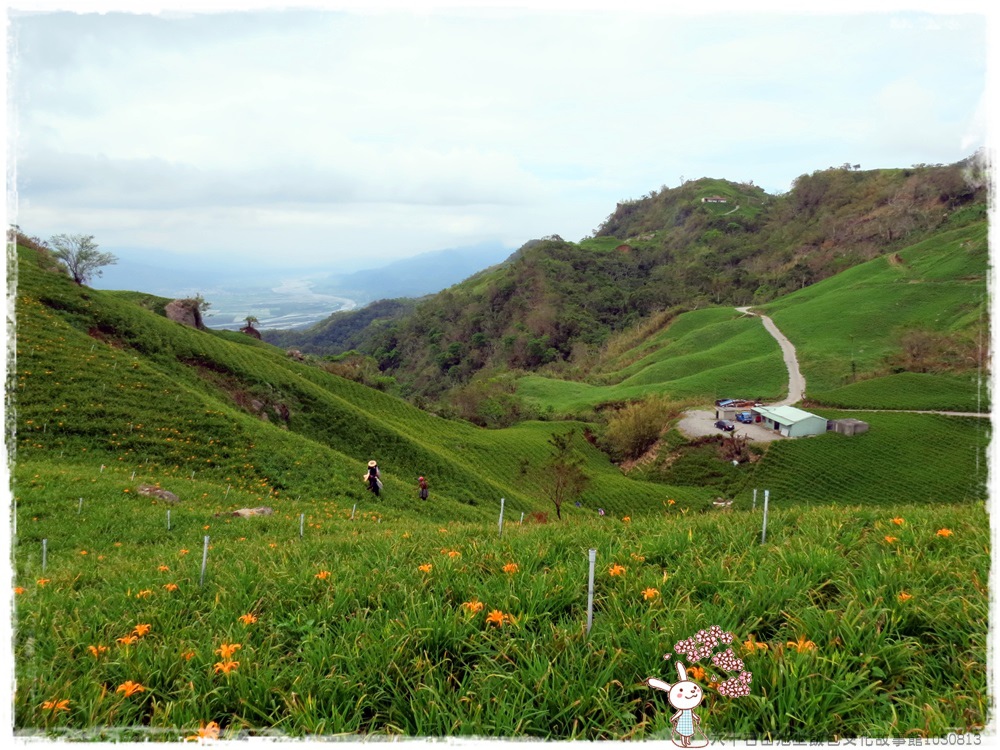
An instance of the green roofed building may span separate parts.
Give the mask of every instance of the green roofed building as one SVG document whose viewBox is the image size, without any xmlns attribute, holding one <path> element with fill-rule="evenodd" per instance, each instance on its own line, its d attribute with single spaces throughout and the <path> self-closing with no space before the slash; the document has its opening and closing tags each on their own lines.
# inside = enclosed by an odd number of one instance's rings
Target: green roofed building
<svg viewBox="0 0 1000 750">
<path fill-rule="evenodd" d="M 822 417 L 815 415 L 792 406 L 758 406 L 751 409 L 752 413 L 760 417 L 759 423 L 766 428 L 772 429 L 787 437 L 801 437 L 811 435 L 824 434 L 827 430 L 827 420 Z"/>
</svg>

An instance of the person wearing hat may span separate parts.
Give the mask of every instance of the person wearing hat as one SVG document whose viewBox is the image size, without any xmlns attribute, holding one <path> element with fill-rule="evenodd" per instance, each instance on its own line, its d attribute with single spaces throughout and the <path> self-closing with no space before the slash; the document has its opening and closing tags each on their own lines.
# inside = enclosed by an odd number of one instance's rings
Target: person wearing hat
<svg viewBox="0 0 1000 750">
<path fill-rule="evenodd" d="M 376 497 L 380 497 L 380 493 L 382 486 L 380 479 L 380 473 L 376 461 L 372 460 L 368 462 L 368 468 L 367 472 L 363 478 L 368 484 L 369 489 Z"/>
<path fill-rule="evenodd" d="M 421 500 L 427 500 L 429 495 L 428 485 L 426 479 L 422 476 L 418 477 L 419 492 L 419 496 Z"/>
</svg>

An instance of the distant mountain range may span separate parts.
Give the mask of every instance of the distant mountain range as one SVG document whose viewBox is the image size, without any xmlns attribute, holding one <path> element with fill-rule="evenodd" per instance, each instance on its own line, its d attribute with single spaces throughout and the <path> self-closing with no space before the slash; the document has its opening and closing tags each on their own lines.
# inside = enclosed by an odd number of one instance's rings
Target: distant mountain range
<svg viewBox="0 0 1000 750">
<path fill-rule="evenodd" d="M 129 251 L 121 251 L 117 264 L 104 267 L 102 276 L 94 280 L 94 288 L 112 290 L 139 290 L 169 298 L 191 297 L 200 294 L 213 306 L 205 322 L 212 328 L 238 328 L 247 315 L 257 316 L 262 328 L 301 329 L 326 318 L 330 314 L 386 298 L 419 297 L 438 292 L 506 259 L 514 250 L 495 241 L 428 252 L 365 270 L 339 275 L 327 268 L 295 269 L 283 274 L 272 269 L 256 272 L 251 269 L 241 269 L 237 272 L 196 266 L 180 269 L 137 260 Z"/>
</svg>

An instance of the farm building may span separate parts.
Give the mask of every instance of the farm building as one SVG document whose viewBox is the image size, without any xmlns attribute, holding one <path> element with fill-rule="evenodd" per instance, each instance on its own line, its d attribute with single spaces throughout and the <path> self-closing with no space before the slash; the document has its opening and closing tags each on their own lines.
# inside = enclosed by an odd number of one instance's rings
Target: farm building
<svg viewBox="0 0 1000 750">
<path fill-rule="evenodd" d="M 706 203 L 726 203 L 729 201 L 725 198 L 717 195 L 706 197 L 701 198 L 701 202 Z"/>
<path fill-rule="evenodd" d="M 868 431 L 869 427 L 868 423 L 863 421 L 851 418 L 830 420 L 828 424 L 828 430 L 847 435 L 852 435 L 861 434 Z"/>
<path fill-rule="evenodd" d="M 772 429 L 787 437 L 798 437 L 821 434 L 827 432 L 827 419 L 791 406 L 756 406 L 751 409 L 757 423 L 756 415 L 760 417 L 759 423 L 766 428 Z"/>
</svg>

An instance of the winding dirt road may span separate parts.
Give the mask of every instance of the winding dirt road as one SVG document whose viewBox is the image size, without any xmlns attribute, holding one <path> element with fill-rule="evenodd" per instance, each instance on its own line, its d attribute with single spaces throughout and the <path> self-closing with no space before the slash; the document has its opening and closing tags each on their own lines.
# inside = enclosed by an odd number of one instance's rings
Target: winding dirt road
<svg viewBox="0 0 1000 750">
<path fill-rule="evenodd" d="M 795 404 L 803 399 L 805 391 L 805 380 L 800 370 L 794 345 L 785 337 L 769 317 L 761 314 L 751 312 L 748 306 L 734 308 L 745 315 L 756 316 L 760 317 L 766 330 L 775 338 L 781 348 L 785 364 L 789 374 L 788 392 L 785 398 L 770 405 L 783 406 Z"/>
</svg>

